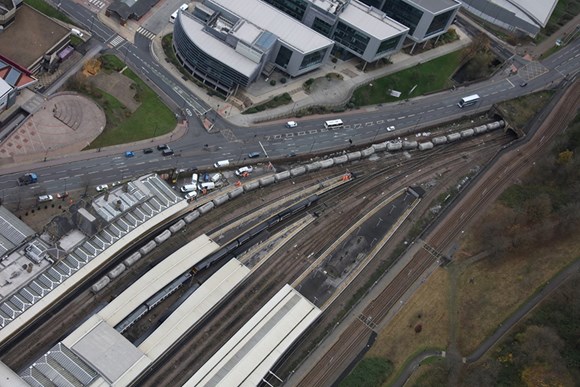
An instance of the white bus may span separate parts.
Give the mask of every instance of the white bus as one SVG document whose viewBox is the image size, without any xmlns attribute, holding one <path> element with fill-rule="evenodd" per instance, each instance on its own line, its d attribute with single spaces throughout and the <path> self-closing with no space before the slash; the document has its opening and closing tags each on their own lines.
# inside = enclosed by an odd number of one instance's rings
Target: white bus
<svg viewBox="0 0 580 387">
<path fill-rule="evenodd" d="M 334 120 L 331 120 L 327 121 L 326 120 L 324 124 L 325 128 L 329 129 L 342 127 L 344 125 L 342 120 L 338 119 Z"/>
<path fill-rule="evenodd" d="M 170 23 L 174 23 L 176 18 L 177 18 L 179 10 L 176 10 L 172 15 L 171 13 L 170 19 Z"/>
<path fill-rule="evenodd" d="M 188 4 L 185 3 L 181 5 L 178 10 L 175 11 L 170 17 L 170 23 L 174 23 L 176 18 L 177 18 L 179 10 L 185 11 L 189 8 Z"/>
<path fill-rule="evenodd" d="M 475 94 L 462 98 L 460 101 L 457 105 L 461 108 L 472 105 L 478 102 L 480 98 L 478 94 Z"/>
</svg>

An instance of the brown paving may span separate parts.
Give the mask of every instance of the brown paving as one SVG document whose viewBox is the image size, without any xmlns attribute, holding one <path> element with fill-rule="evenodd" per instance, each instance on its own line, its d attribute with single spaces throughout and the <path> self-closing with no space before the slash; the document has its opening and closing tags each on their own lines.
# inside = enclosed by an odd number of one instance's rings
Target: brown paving
<svg viewBox="0 0 580 387">
<path fill-rule="evenodd" d="M 74 151 L 79 151 L 83 149 L 102 132 L 106 122 L 105 114 L 97 104 L 87 97 L 74 93 L 60 93 L 53 96 L 44 103 L 43 107 L 32 115 L 0 145 L 0 159 L 10 158 L 16 160 L 21 156 L 29 154 L 43 154 L 48 157 L 61 153 L 66 146 L 67 152 Z M 59 114 L 52 112 L 56 105 L 60 109 Z M 56 118 L 58 114 L 61 118 L 60 120 Z"/>
</svg>

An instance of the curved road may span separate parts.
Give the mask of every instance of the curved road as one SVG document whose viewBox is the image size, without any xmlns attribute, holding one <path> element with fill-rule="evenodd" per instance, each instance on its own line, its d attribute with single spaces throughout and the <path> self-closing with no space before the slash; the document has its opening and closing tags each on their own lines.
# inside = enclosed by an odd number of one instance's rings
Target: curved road
<svg viewBox="0 0 580 387">
<path fill-rule="evenodd" d="M 465 115 L 488 110 L 494 103 L 526 94 L 538 89 L 548 87 L 580 67 L 580 42 L 574 42 L 537 66 L 526 88 L 518 87 L 521 77 L 496 78 L 465 88 L 420 98 L 406 102 L 364 109 L 340 116 L 346 124 L 343 129 L 325 130 L 322 125 L 323 118 L 303 119 L 299 128 L 289 129 L 283 128 L 279 123 L 250 128 L 235 128 L 218 116 L 216 125 L 229 128 L 234 138 L 229 140 L 219 133 L 209 135 L 195 119 L 189 120 L 187 134 L 170 144 L 175 151 L 175 156 L 162 157 L 158 152 L 146 155 L 136 151 L 134 158 L 126 159 L 122 157 L 122 148 L 108 149 L 98 154 L 88 152 L 67 156 L 40 164 L 14 166 L 0 170 L 0 182 L 4 203 L 14 203 L 24 198 L 33 198 L 39 194 L 61 192 L 64 184 L 70 190 L 112 182 L 163 169 L 210 166 L 217 160 L 226 159 L 243 162 L 248 152 L 265 150 L 269 157 L 283 156 L 290 152 L 305 153 L 347 147 L 352 141 L 354 145 L 366 143 L 387 136 L 384 127 L 394 125 L 399 129 L 411 129 L 459 118 Z M 112 48 L 128 65 L 154 88 L 176 113 L 181 114 L 187 107 L 199 114 L 208 111 L 209 107 L 158 64 L 149 51 L 143 49 L 142 40 L 137 39 L 137 46 L 126 41 L 105 25 L 90 11 L 80 4 L 65 0 L 58 5 L 60 9 L 91 31 L 95 39 Z M 30 170 L 38 172 L 40 183 L 25 187 L 17 187 L 16 180 L 21 173 Z M 480 103 L 462 110 L 455 105 L 461 97 L 476 92 L 482 97 Z"/>
</svg>

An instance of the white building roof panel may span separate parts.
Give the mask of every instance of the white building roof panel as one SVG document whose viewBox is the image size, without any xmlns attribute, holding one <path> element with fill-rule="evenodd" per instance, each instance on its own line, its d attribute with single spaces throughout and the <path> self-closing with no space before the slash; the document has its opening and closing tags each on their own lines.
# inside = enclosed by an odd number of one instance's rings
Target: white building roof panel
<svg viewBox="0 0 580 387">
<path fill-rule="evenodd" d="M 321 313 L 320 309 L 311 303 L 290 286 L 286 285 L 269 301 L 219 350 L 189 380 L 184 386 L 190 387 L 197 386 L 256 386 L 282 355 Z"/>
<path fill-rule="evenodd" d="M 212 241 L 206 235 L 202 235 L 181 248 L 146 273 L 98 313 L 107 323 L 114 327 L 119 323 L 129 314 L 154 294 L 180 275 L 185 272 L 211 253 L 219 248 L 219 245 Z"/>
<path fill-rule="evenodd" d="M 225 9 L 267 31 L 269 31 L 278 36 L 281 41 L 299 51 L 303 53 L 308 53 L 333 45 L 333 41 L 314 31 L 297 20 L 289 16 L 264 2 L 257 0 L 209 0 Z"/>
<path fill-rule="evenodd" d="M 340 15 L 339 19 L 374 37 L 380 41 L 391 38 L 401 34 L 409 30 L 409 28 L 388 17 L 381 11 L 357 2 L 351 2 Z"/>
<path fill-rule="evenodd" d="M 150 358 L 155 359 L 160 356 L 167 350 L 183 335 L 199 321 L 209 312 L 228 294 L 240 284 L 250 271 L 248 268 L 235 259 L 232 259 L 206 281 L 173 312 L 138 348 Z"/>
<path fill-rule="evenodd" d="M 18 374 L 11 369 L 4 363 L 0 361 L 0 385 L 4 385 L 12 387 L 30 387 L 30 385 L 23 380 Z"/>
<path fill-rule="evenodd" d="M 254 42 L 258 38 L 262 32 L 262 30 L 250 23 L 243 21 L 241 21 L 236 27 L 232 34 L 239 39 L 250 44 Z"/>
<path fill-rule="evenodd" d="M 201 48 L 204 52 L 222 63 L 226 64 L 240 73 L 248 77 L 252 76 L 260 65 L 240 54 L 231 47 L 222 41 L 204 31 L 204 25 L 192 17 L 180 11 L 178 17 L 178 21 L 182 26 L 189 39 L 197 46 Z"/>
<path fill-rule="evenodd" d="M 489 0 L 494 3 L 516 14 L 520 18 L 539 25 L 545 27 L 557 3 L 557 0 L 545 0 L 541 1 L 535 0 Z"/>
<path fill-rule="evenodd" d="M 93 315 L 80 327 L 70 336 L 66 338 L 63 342 L 68 348 L 78 355 L 110 382 L 114 383 L 125 374 L 131 370 L 138 364 L 142 371 L 147 365 L 151 364 L 151 360 L 123 336 L 99 317 L 98 315 Z"/>
<path fill-rule="evenodd" d="M 455 0 L 407 0 L 407 2 L 414 4 L 434 14 L 456 7 L 460 6 L 459 2 Z"/>
</svg>

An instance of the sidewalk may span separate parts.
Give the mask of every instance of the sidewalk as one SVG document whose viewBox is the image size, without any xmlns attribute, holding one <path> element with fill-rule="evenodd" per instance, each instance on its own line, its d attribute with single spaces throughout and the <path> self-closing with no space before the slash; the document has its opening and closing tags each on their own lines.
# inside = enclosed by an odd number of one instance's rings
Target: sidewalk
<svg viewBox="0 0 580 387">
<path fill-rule="evenodd" d="M 340 61 L 336 64 L 332 63 L 325 64 L 319 69 L 296 79 L 289 79 L 287 83 L 279 87 L 273 87 L 263 79 L 259 79 L 244 92 L 256 104 L 263 102 L 277 95 L 287 92 L 291 95 L 294 103 L 251 115 L 244 115 L 234 106 L 218 98 L 208 96 L 207 91 L 190 82 L 183 82 L 181 73 L 170 63 L 166 61 L 161 42 L 161 38 L 166 34 L 173 32 L 171 24 L 153 39 L 151 47 L 153 55 L 164 68 L 180 81 L 183 87 L 188 89 L 201 98 L 227 120 L 238 126 L 250 126 L 256 123 L 291 116 L 293 112 L 315 105 L 336 105 L 346 102 L 355 88 L 379 78 L 436 58 L 470 45 L 471 40 L 461 29 L 455 28 L 460 38 L 456 41 L 422 53 L 411 56 L 401 52 L 394 55 L 390 58 L 392 63 L 379 69 L 365 73 L 357 69 L 354 61 Z M 302 85 L 307 79 L 324 77 L 327 73 L 338 73 L 343 76 L 343 81 L 333 82 L 328 87 L 320 88 L 307 95 L 302 89 Z"/>
</svg>

